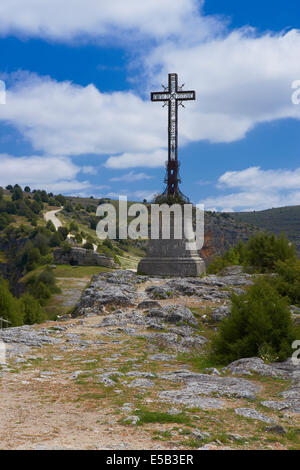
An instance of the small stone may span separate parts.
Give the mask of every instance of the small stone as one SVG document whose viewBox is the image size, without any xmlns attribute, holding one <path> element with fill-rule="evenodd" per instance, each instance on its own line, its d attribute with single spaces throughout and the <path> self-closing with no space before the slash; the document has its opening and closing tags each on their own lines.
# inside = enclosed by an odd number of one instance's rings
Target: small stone
<svg viewBox="0 0 300 470">
<path fill-rule="evenodd" d="M 130 415 L 132 416 L 128 416 L 125 420 L 125 423 L 129 424 L 133 424 L 133 425 L 137 424 L 140 420 L 140 418 L 139 417 L 135 415 Z"/>
<path fill-rule="evenodd" d="M 212 375 L 216 375 L 220 376 L 222 374 L 217 370 L 219 369 L 213 368 L 206 368 L 205 367 L 204 372 L 206 372 Z"/>
<path fill-rule="evenodd" d="M 237 408 L 236 410 L 235 408 L 235 413 L 241 416 L 248 418 L 253 419 L 272 424 L 276 424 L 276 422 L 271 418 L 260 413 L 256 410 L 252 408 Z"/>
<path fill-rule="evenodd" d="M 199 440 L 204 440 L 210 437 L 210 434 L 207 432 L 203 432 L 197 429 L 195 430 L 193 430 L 190 435 L 192 439 Z"/>
<path fill-rule="evenodd" d="M 134 379 L 128 386 L 131 388 L 150 388 L 154 386 L 154 382 L 148 379 Z"/>
<path fill-rule="evenodd" d="M 286 434 L 287 432 L 285 428 L 282 425 L 278 424 L 273 424 L 275 425 L 265 427 L 263 431 L 275 433 L 278 434 Z"/>
<path fill-rule="evenodd" d="M 71 379 L 76 379 L 81 375 L 85 373 L 86 373 L 86 371 L 78 370 L 80 371 L 76 371 L 72 373 L 69 377 Z"/>
</svg>

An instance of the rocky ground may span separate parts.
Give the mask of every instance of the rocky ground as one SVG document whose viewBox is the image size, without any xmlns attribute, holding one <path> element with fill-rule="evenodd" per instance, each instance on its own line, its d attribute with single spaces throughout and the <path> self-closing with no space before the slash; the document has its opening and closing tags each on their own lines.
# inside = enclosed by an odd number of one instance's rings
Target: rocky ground
<svg viewBox="0 0 300 470">
<path fill-rule="evenodd" d="M 238 268 L 223 271 L 222 276 L 182 279 L 151 278 L 126 271 L 107 272 L 93 277 L 89 287 L 85 289 L 72 317 L 66 316 L 59 321 L 31 327 L 27 326 L 0 331 L 0 338 L 6 345 L 7 361 L 0 371 L 0 448 L 5 449 L 274 449 L 300 449 L 300 370 L 289 360 L 284 363 L 265 364 L 260 358 L 241 359 L 225 368 L 215 368 L 205 360 L 205 351 L 211 337 L 220 320 L 229 314 L 231 291 L 241 293 L 252 281 L 252 276 L 242 273 Z M 293 314 L 299 317 L 299 312 L 294 309 Z"/>
</svg>

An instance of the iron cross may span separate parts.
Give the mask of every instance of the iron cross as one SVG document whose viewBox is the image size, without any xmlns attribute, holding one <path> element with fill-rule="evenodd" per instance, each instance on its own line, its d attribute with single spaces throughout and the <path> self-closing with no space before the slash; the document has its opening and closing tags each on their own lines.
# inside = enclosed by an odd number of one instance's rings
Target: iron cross
<svg viewBox="0 0 300 470">
<path fill-rule="evenodd" d="M 178 88 L 178 77 L 176 73 L 168 74 L 168 87 L 163 87 L 165 91 L 159 92 L 151 92 L 151 101 L 161 101 L 165 103 L 164 106 L 168 104 L 168 162 L 167 167 L 168 175 L 167 180 L 168 188 L 168 194 L 173 196 L 178 194 L 178 184 L 180 181 L 178 175 L 178 106 L 180 105 L 184 106 L 182 102 L 189 100 L 195 100 L 196 96 L 195 91 L 183 91 L 182 89 L 184 85 Z"/>
</svg>

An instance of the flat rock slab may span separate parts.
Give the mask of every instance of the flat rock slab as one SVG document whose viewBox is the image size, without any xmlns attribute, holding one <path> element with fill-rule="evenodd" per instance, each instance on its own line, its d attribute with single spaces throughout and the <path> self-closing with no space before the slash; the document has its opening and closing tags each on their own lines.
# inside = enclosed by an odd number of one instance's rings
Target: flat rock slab
<svg viewBox="0 0 300 470">
<path fill-rule="evenodd" d="M 94 275 L 90 285 L 83 293 L 75 311 L 73 312 L 72 316 L 75 317 L 93 312 L 100 313 L 105 305 L 134 306 L 137 302 L 137 296 L 136 285 L 147 280 L 146 278 L 139 276 L 132 272 L 127 270 L 119 270 L 119 271 L 103 273 L 99 275 Z"/>
<path fill-rule="evenodd" d="M 176 360 L 176 355 L 173 355 L 161 353 L 157 353 L 149 356 L 148 357 L 149 360 L 158 361 L 169 361 Z"/>
<path fill-rule="evenodd" d="M 299 399 L 295 399 L 279 401 L 265 401 L 261 402 L 261 404 L 273 410 L 280 411 L 284 411 L 297 414 L 300 414 L 300 397 Z"/>
<path fill-rule="evenodd" d="M 262 376 L 267 376 L 286 379 L 292 378 L 292 372 L 284 368 L 283 364 L 277 363 L 269 364 L 265 364 L 263 360 L 259 358 L 256 357 L 252 358 L 246 358 L 235 361 L 223 369 L 230 372 L 235 375 L 251 375 L 255 373 Z"/>
<path fill-rule="evenodd" d="M 150 388 L 154 386 L 155 384 L 152 380 L 139 378 L 134 380 L 129 384 L 128 383 L 128 387 L 133 388 Z"/>
<path fill-rule="evenodd" d="M 220 409 L 224 407 L 225 403 L 221 400 L 216 398 L 212 398 L 202 397 L 195 393 L 194 388 L 188 387 L 182 390 L 171 390 L 163 391 L 158 394 L 159 399 L 163 401 L 167 401 L 176 404 L 182 404 L 187 406 L 191 408 L 194 407 L 199 408 L 204 410 L 215 409 Z"/>
<path fill-rule="evenodd" d="M 193 326 L 197 326 L 197 321 L 194 315 L 189 308 L 181 305 L 170 305 L 158 308 L 150 309 L 148 313 L 147 313 L 145 317 L 146 321 L 150 319 L 155 319 L 159 321 L 164 321 L 170 323 L 175 323 L 185 322 Z"/>
<path fill-rule="evenodd" d="M 188 384 L 190 392 L 192 392 L 196 395 L 207 395 L 215 393 L 221 396 L 231 396 L 239 398 L 256 399 L 256 393 L 260 391 L 262 387 L 255 384 L 244 379 L 227 377 L 220 377 L 218 376 L 191 372 L 184 370 L 169 372 L 162 375 L 160 377 L 167 380 L 182 381 Z"/>
<path fill-rule="evenodd" d="M 251 408 L 237 408 L 236 410 L 235 408 L 235 413 L 240 416 L 264 422 L 269 424 L 273 424 L 277 422 L 271 418 L 267 416 L 262 414 L 256 410 Z"/>
<path fill-rule="evenodd" d="M 24 325 L 26 326 L 8 328 L 0 331 L 0 339 L 5 343 L 11 344 L 12 343 L 16 343 L 30 347 L 41 347 L 46 344 L 56 344 L 62 341 L 49 335 L 47 329 L 43 329 L 37 330 L 32 327 L 28 325 Z"/>
<path fill-rule="evenodd" d="M 278 401 L 266 400 L 268 401 L 263 401 L 260 403 L 264 406 L 273 410 L 280 411 L 284 410 L 288 408 L 288 402 L 284 401 Z"/>
</svg>

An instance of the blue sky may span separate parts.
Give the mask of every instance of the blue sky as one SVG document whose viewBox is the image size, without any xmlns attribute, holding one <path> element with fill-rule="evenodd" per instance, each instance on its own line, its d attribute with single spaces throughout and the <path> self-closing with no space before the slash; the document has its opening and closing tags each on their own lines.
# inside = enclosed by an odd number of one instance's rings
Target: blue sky
<svg viewBox="0 0 300 470">
<path fill-rule="evenodd" d="M 167 157 L 167 110 L 149 100 L 149 91 L 160 89 L 170 72 L 177 72 L 186 89 L 196 89 L 197 99 L 179 110 L 179 156 L 181 163 L 182 191 L 195 202 L 203 202 L 208 210 L 256 210 L 300 203 L 300 107 L 292 103 L 292 82 L 300 79 L 300 5 L 291 0 L 270 2 L 222 0 L 143 0 L 112 0 L 109 5 L 103 0 L 64 0 L 46 0 L 42 2 L 15 0 L 14 5 L 8 0 L 2 0 L 0 7 L 0 78 L 7 84 L 6 104 L 0 104 L 0 186 L 17 183 L 58 193 L 96 197 L 126 195 L 129 199 L 142 200 L 163 189 L 164 163 Z"/>
</svg>

